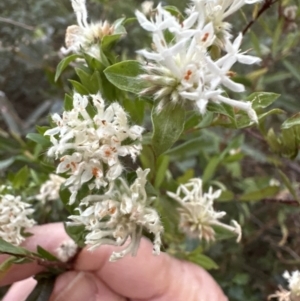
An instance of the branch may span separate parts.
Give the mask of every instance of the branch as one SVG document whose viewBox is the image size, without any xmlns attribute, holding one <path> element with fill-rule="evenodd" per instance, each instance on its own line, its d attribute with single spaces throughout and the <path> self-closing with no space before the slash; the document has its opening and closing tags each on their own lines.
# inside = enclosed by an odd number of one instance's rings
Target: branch
<svg viewBox="0 0 300 301">
<path fill-rule="evenodd" d="M 248 23 L 244 29 L 243 28 L 242 34 L 245 35 L 245 34 L 249 29 L 261 15 L 275 3 L 279 0 L 265 0 L 264 3 L 260 9 L 255 17 Z"/>
<path fill-rule="evenodd" d="M 1 17 L 0 18 L 0 22 L 11 24 L 31 31 L 35 30 L 35 27 L 28 25 L 25 24 L 20 22 L 5 18 Z"/>
<path fill-rule="evenodd" d="M 285 205 L 296 206 L 300 206 L 299 201 L 295 200 L 291 199 L 293 200 L 282 199 L 272 198 L 267 198 L 263 199 L 263 202 L 270 203 L 280 203 Z"/>
<path fill-rule="evenodd" d="M 69 262 L 55 261 L 50 261 L 33 255 L 25 254 L 24 255 L 7 252 L 1 252 L 1 254 L 4 254 L 18 258 L 27 259 L 36 262 L 37 264 L 46 268 L 56 268 L 66 270 L 71 270 L 73 267 L 73 260 Z"/>
</svg>

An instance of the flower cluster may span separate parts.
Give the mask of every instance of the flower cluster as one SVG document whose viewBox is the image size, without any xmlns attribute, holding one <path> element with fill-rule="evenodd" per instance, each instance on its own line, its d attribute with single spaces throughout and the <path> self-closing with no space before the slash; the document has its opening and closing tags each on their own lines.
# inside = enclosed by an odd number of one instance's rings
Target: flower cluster
<svg viewBox="0 0 300 301">
<path fill-rule="evenodd" d="M 232 221 L 233 226 L 222 223 L 218 220 L 226 215 L 226 212 L 216 212 L 213 207 L 214 200 L 220 196 L 221 190 L 213 192 L 211 186 L 208 192 L 203 194 L 202 189 L 202 180 L 197 178 L 193 178 L 186 184 L 180 185 L 175 193 L 167 191 L 168 196 L 177 201 L 182 206 L 179 210 L 180 214 L 180 226 L 181 230 L 191 237 L 202 239 L 209 241 L 215 240 L 215 233 L 214 228 L 215 226 L 223 228 L 234 233 L 238 236 L 237 241 L 239 242 L 242 234 L 240 225 L 236 221 Z"/>
<path fill-rule="evenodd" d="M 100 53 L 98 44 L 102 39 L 105 36 L 111 35 L 115 33 L 117 25 L 113 26 L 108 23 L 107 21 L 88 24 L 87 19 L 88 16 L 86 8 L 85 0 L 71 0 L 72 6 L 76 15 L 78 25 L 72 25 L 67 28 L 66 32 L 65 43 L 68 48 L 61 48 L 62 54 L 75 53 L 82 53 L 82 51 L 96 58 L 100 58 Z"/>
<path fill-rule="evenodd" d="M 290 274 L 289 272 L 285 271 L 283 275 L 283 276 L 288 282 L 289 291 L 284 289 L 280 286 L 278 291 L 275 292 L 275 294 L 270 295 L 268 299 L 277 298 L 277 300 L 282 301 L 300 301 L 300 273 L 298 270 L 294 271 Z"/>
<path fill-rule="evenodd" d="M 163 108 L 166 103 L 170 102 L 174 104 L 190 102 L 198 109 L 200 113 L 204 114 L 209 101 L 227 104 L 239 110 L 245 111 L 253 122 L 257 122 L 257 116 L 250 103 L 232 99 L 225 96 L 222 86 L 234 92 L 243 92 L 245 88 L 242 84 L 235 82 L 230 78 L 236 74 L 230 68 L 237 62 L 248 64 L 260 63 L 260 59 L 239 51 L 242 40 L 242 34 L 239 34 L 233 42 L 231 41 L 230 26 L 224 19 L 245 4 L 252 1 L 240 0 L 218 0 L 214 1 L 208 0 L 194 0 L 192 5 L 188 11 L 188 16 L 184 21 L 174 16 L 159 4 L 155 11 L 155 15 L 149 20 L 142 12 L 136 11 L 137 18 L 141 26 L 146 30 L 152 33 L 153 51 L 141 50 L 137 52 L 148 61 L 144 66 L 145 74 L 141 75 L 141 79 L 148 83 L 148 87 L 141 92 L 142 95 L 154 95 L 154 98 L 160 100 L 159 111 Z M 210 50 L 212 46 L 221 48 L 225 54 L 216 60 L 211 57 Z"/>
<path fill-rule="evenodd" d="M 36 198 L 44 203 L 47 201 L 51 201 L 58 200 L 59 198 L 59 193 L 61 185 L 64 184 L 64 183 L 66 179 L 55 174 L 50 174 L 49 176 L 49 180 L 48 180 L 44 183 L 43 184 L 40 189 L 40 193 L 36 196 Z"/>
<path fill-rule="evenodd" d="M 123 257 L 127 254 L 135 255 L 139 246 L 142 235 L 143 228 L 154 235 L 154 241 L 153 254 L 159 254 L 160 250 L 161 240 L 160 236 L 163 229 L 157 212 L 152 208 L 148 206 L 148 198 L 146 193 L 145 186 L 147 181 L 146 177 L 150 170 L 143 170 L 139 168 L 136 172 L 137 178 L 130 187 L 124 179 L 119 178 L 119 184 L 116 188 L 116 181 L 111 183 L 110 189 L 103 195 L 91 195 L 86 197 L 81 201 L 81 205 L 79 209 L 80 215 L 74 215 L 69 217 L 72 221 L 68 225 L 84 225 L 88 233 L 86 236 L 86 244 L 90 245 L 90 249 L 93 249 L 104 244 L 119 246 L 126 244 L 122 251 L 115 252 L 110 256 L 110 261 L 114 261 Z"/>
<path fill-rule="evenodd" d="M 6 241 L 14 245 L 19 245 L 25 239 L 22 234 L 22 230 L 32 227 L 35 223 L 34 219 L 29 219 L 27 215 L 31 215 L 34 211 L 28 203 L 22 202 L 20 196 L 16 197 L 10 194 L 0 195 L 0 237 Z"/>
<path fill-rule="evenodd" d="M 78 191 L 84 183 L 90 182 L 89 189 L 104 187 L 109 182 L 114 180 L 119 177 L 123 170 L 123 167 L 119 159 L 119 156 L 123 157 L 129 155 L 134 160 L 142 148 L 140 143 L 134 144 L 123 144 L 131 140 L 141 140 L 142 136 L 143 128 L 137 125 L 131 126 L 128 125 L 128 120 L 125 110 L 117 103 L 113 103 L 105 108 L 105 103 L 100 94 L 95 95 L 83 96 L 74 92 L 73 99 L 73 109 L 69 111 L 64 111 L 62 117 L 56 113 L 51 117 L 57 126 L 46 131 L 44 135 L 49 135 L 53 145 L 48 151 L 48 155 L 60 159 L 60 163 L 57 168 L 57 173 L 68 173 L 69 177 L 64 184 L 70 187 L 71 194 L 70 203 L 74 203 Z M 90 98 L 93 105 L 88 103 Z M 88 112 L 89 105 L 91 110 Z"/>
</svg>

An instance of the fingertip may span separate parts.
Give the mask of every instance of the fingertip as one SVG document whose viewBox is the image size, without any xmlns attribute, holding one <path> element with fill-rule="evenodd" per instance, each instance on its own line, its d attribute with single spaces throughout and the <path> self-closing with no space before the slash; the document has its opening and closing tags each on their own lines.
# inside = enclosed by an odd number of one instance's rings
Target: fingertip
<svg viewBox="0 0 300 301">
<path fill-rule="evenodd" d="M 11 301 L 15 300 L 22 301 L 26 300 L 26 299 L 30 294 L 36 285 L 37 281 L 35 279 L 31 278 L 27 278 L 27 279 L 20 281 L 17 282 L 12 285 L 2 300 L 3 301 Z"/>
</svg>

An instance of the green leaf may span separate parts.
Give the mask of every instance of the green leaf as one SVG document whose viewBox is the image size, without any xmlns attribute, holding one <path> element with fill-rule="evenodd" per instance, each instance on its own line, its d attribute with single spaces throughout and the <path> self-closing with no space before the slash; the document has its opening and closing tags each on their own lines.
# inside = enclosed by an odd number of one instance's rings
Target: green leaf
<svg viewBox="0 0 300 301">
<path fill-rule="evenodd" d="M 26 135 L 26 138 L 30 140 L 35 142 L 36 143 L 45 147 L 49 147 L 51 144 L 51 143 L 47 138 L 40 134 L 36 133 L 30 133 Z"/>
<path fill-rule="evenodd" d="M 197 249 L 190 253 L 187 257 L 188 260 L 202 267 L 207 270 L 216 269 L 218 269 L 218 265 L 210 258 L 202 253 L 201 254 L 201 250 Z"/>
<path fill-rule="evenodd" d="M 164 6 L 164 9 L 177 18 L 181 20 L 184 20 L 184 18 L 180 10 L 175 6 L 167 5 L 169 6 Z"/>
<path fill-rule="evenodd" d="M 222 192 L 220 196 L 217 200 L 219 202 L 233 201 L 235 197 L 233 192 L 228 190 L 222 190 Z"/>
<path fill-rule="evenodd" d="M 272 127 L 268 132 L 266 138 L 267 141 L 269 145 L 272 150 L 273 151 L 277 153 L 280 152 L 281 148 L 281 144 L 278 140 L 276 135 Z"/>
<path fill-rule="evenodd" d="M 142 164 L 143 169 L 150 168 L 150 172 L 149 177 L 151 179 L 154 177 L 156 165 L 155 167 L 155 157 L 154 152 L 151 146 L 152 145 L 144 145 L 142 151 L 140 155 L 140 159 Z"/>
<path fill-rule="evenodd" d="M 74 211 L 77 206 L 77 204 L 70 205 L 69 202 L 71 194 L 71 193 L 68 188 L 63 185 L 62 184 L 59 193 L 60 198 L 63 204 L 66 209 L 70 214 L 74 214 Z"/>
<path fill-rule="evenodd" d="M 13 180 L 13 186 L 15 189 L 19 189 L 25 185 L 27 181 L 29 173 L 28 167 L 26 166 L 23 167 L 23 168 L 18 171 Z"/>
<path fill-rule="evenodd" d="M 2 279 L 6 274 L 14 263 L 15 263 L 16 259 L 16 257 L 12 256 L 11 256 L 8 258 L 0 264 L 0 279 Z"/>
<path fill-rule="evenodd" d="M 206 128 L 210 126 L 212 122 L 214 117 L 214 113 L 210 112 L 206 112 L 206 113 L 203 117 L 201 121 L 197 127 L 198 128 Z"/>
<path fill-rule="evenodd" d="M 173 157 L 174 159 L 178 160 L 182 160 L 187 157 L 192 156 L 199 154 L 201 147 L 199 147 L 205 143 L 206 143 L 205 139 L 203 136 L 201 136 L 191 139 L 188 139 L 187 141 L 180 144 L 168 150 L 166 153 L 167 154 Z"/>
<path fill-rule="evenodd" d="M 0 170 L 4 170 L 10 166 L 10 165 L 14 163 L 15 159 L 16 158 L 13 157 L 3 160 L 0 161 Z"/>
<path fill-rule="evenodd" d="M 220 162 L 220 157 L 218 156 L 211 158 L 208 164 L 204 170 L 202 177 L 203 183 L 206 183 L 213 178 L 213 177 Z"/>
<path fill-rule="evenodd" d="M 275 195 L 279 192 L 280 188 L 277 186 L 270 186 L 259 190 L 247 193 L 243 195 L 238 199 L 241 201 L 258 201 L 266 198 L 271 197 Z"/>
<path fill-rule="evenodd" d="M 281 125 L 281 129 L 288 129 L 292 127 L 300 125 L 300 113 L 298 113 L 289 118 Z"/>
<path fill-rule="evenodd" d="M 73 97 L 71 95 L 67 94 L 65 94 L 64 101 L 64 110 L 67 111 L 71 111 L 73 108 Z"/>
<path fill-rule="evenodd" d="M 232 106 L 231 106 L 224 104 L 219 104 L 211 102 L 209 102 L 207 106 L 207 110 L 211 112 L 212 112 L 225 115 L 229 117 L 234 120 L 235 116 L 234 117 L 234 112 Z"/>
<path fill-rule="evenodd" d="M 252 102 L 252 105 L 253 109 L 265 108 L 273 104 L 280 95 L 280 94 L 265 92 L 257 92 L 253 93 L 247 97 L 247 100 Z"/>
<path fill-rule="evenodd" d="M 125 99 L 123 103 L 123 106 L 126 112 L 128 112 L 130 116 L 133 123 L 136 124 L 142 125 L 143 123 L 145 111 L 145 101 L 138 99 Z"/>
<path fill-rule="evenodd" d="M 31 252 L 21 247 L 15 246 L 7 242 L 1 238 L 0 239 L 0 253 L 5 253 L 15 255 L 26 255 L 31 254 Z"/>
<path fill-rule="evenodd" d="M 70 82 L 76 91 L 77 92 L 82 95 L 88 95 L 89 93 L 89 92 L 82 84 L 77 81 L 69 79 L 68 81 Z"/>
<path fill-rule="evenodd" d="M 91 70 L 97 70 L 102 72 L 105 68 L 104 64 L 103 64 L 98 60 L 94 57 L 89 55 L 90 54 L 84 53 L 83 52 L 83 56 L 88 66 Z"/>
<path fill-rule="evenodd" d="M 270 115 L 277 114 L 283 114 L 286 112 L 280 109 L 276 108 L 274 109 L 273 109 L 265 113 L 258 115 L 258 118 L 260 122 L 268 116 Z"/>
<path fill-rule="evenodd" d="M 34 289 L 25 301 L 48 301 L 53 291 L 54 286 L 56 278 L 57 277 L 49 277 L 45 278 L 39 279 L 37 284 Z"/>
<path fill-rule="evenodd" d="M 282 180 L 284 184 L 288 189 L 291 194 L 292 194 L 295 199 L 299 201 L 299 196 L 298 198 L 297 193 L 294 188 L 288 177 L 287 177 L 285 173 L 278 169 L 278 171 Z"/>
<path fill-rule="evenodd" d="M 170 159 L 169 156 L 160 156 L 157 161 L 157 166 L 156 170 L 157 170 L 155 178 L 154 186 L 157 190 L 161 185 L 166 175 L 166 174 L 169 164 Z"/>
<path fill-rule="evenodd" d="M 84 225 L 76 226 L 68 226 L 65 224 L 64 223 L 65 230 L 68 235 L 72 238 L 79 247 L 84 247 L 85 245 L 85 236 L 86 234 Z"/>
<path fill-rule="evenodd" d="M 195 170 L 191 168 L 189 169 L 187 169 L 184 173 L 184 174 L 177 178 L 176 181 L 180 184 L 184 184 L 188 182 L 189 180 L 193 178 L 195 174 Z"/>
<path fill-rule="evenodd" d="M 100 89 L 101 85 L 101 81 L 100 76 L 98 71 L 95 71 L 92 75 L 86 72 L 82 69 L 80 68 L 76 68 L 75 71 L 79 78 L 85 89 L 87 89 L 90 94 L 96 94 Z"/>
<path fill-rule="evenodd" d="M 174 105 L 169 103 L 158 113 L 156 106 L 153 107 L 152 114 L 153 133 L 152 140 L 152 146 L 157 157 L 166 151 L 177 141 L 181 134 L 184 128 L 185 118 L 185 110 L 179 105 Z"/>
<path fill-rule="evenodd" d="M 55 78 L 55 82 L 57 81 L 61 74 L 70 63 L 78 58 L 82 57 L 81 56 L 77 54 L 73 54 L 63 59 L 58 65 L 56 71 Z"/>
<path fill-rule="evenodd" d="M 124 33 L 115 34 L 111 35 L 104 36 L 101 42 L 101 45 L 102 49 L 106 49 L 112 46 L 113 46 L 113 44 L 119 40 L 120 40 L 121 37 L 126 34 L 125 28 L 123 26 L 124 30 Z"/>
<path fill-rule="evenodd" d="M 105 69 L 104 73 L 109 81 L 118 88 L 124 91 L 132 92 L 137 94 L 146 88 L 147 86 L 145 82 L 139 78 L 139 74 L 140 75 L 144 73 L 141 64 L 136 61 L 131 60 L 127 61 L 124 61 L 113 65 Z"/>
<path fill-rule="evenodd" d="M 37 248 L 37 252 L 41 257 L 41 258 L 51 261 L 59 261 L 57 257 L 56 257 L 40 246 L 38 244 Z"/>
<path fill-rule="evenodd" d="M 295 65 L 286 60 L 285 61 L 284 59 L 283 64 L 290 73 L 299 81 L 300 81 L 300 70 L 295 67 Z"/>
</svg>

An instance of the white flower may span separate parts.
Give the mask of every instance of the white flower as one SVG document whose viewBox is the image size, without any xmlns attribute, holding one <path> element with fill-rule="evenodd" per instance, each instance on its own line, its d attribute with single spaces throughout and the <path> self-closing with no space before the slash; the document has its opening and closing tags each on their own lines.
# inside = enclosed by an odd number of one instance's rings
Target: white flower
<svg viewBox="0 0 300 301">
<path fill-rule="evenodd" d="M 114 33 L 116 29 L 115 27 L 110 25 L 107 21 L 88 24 L 87 20 L 88 14 L 86 8 L 85 0 L 71 0 L 72 6 L 77 18 L 78 25 L 72 25 L 68 27 L 66 32 L 65 43 L 68 48 L 61 48 L 61 52 L 64 54 L 68 54 L 72 52 L 76 53 L 80 53 L 84 51 L 93 56 L 97 58 L 100 56 L 98 44 L 104 36 L 110 35 Z"/>
<path fill-rule="evenodd" d="M 300 298 L 300 272 L 297 270 L 290 273 L 286 271 L 284 272 L 283 277 L 288 280 L 289 290 L 290 288 L 291 294 L 292 296 Z"/>
<path fill-rule="evenodd" d="M 14 245 L 21 245 L 19 244 L 26 239 L 22 235 L 22 231 L 23 229 L 32 227 L 35 223 L 34 219 L 29 219 L 27 215 L 31 215 L 34 211 L 28 203 L 22 202 L 20 196 L 16 197 L 10 194 L 0 195 L 0 237 L 6 241 Z"/>
<path fill-rule="evenodd" d="M 145 15 L 146 15 L 150 14 L 153 9 L 154 2 L 152 1 L 143 1 L 141 5 L 142 11 Z"/>
<path fill-rule="evenodd" d="M 225 21 L 226 18 L 234 13 L 246 4 L 252 4 L 262 1 L 260 0 L 192 0 L 192 7 L 187 11 L 188 13 L 199 12 L 201 21 L 207 23 L 212 21 L 217 38 L 215 42 L 217 45 L 222 46 L 224 45 L 225 38 L 230 38 L 230 34 L 231 24 Z"/>
<path fill-rule="evenodd" d="M 288 284 L 289 290 L 285 290 L 280 285 L 278 290 L 273 294 L 268 296 L 268 300 L 272 299 L 273 298 L 277 298 L 278 301 L 300 301 L 300 272 L 297 270 L 290 273 L 286 271 L 284 272 L 283 276 L 288 282 Z"/>
<path fill-rule="evenodd" d="M 68 225 L 84 225 L 87 232 L 86 238 L 86 244 L 90 245 L 90 249 L 96 248 L 102 245 L 107 244 L 118 246 L 125 246 L 122 251 L 115 252 L 110 256 L 110 261 L 114 261 L 123 257 L 127 254 L 135 255 L 139 246 L 143 229 L 154 234 L 153 249 L 153 254 L 159 254 L 160 250 L 161 240 L 160 236 L 163 229 L 157 212 L 152 208 L 148 206 L 149 200 L 146 193 L 145 186 L 147 181 L 146 178 L 150 170 L 143 170 L 139 168 L 137 171 L 137 178 L 130 187 L 125 180 L 119 177 L 119 184 L 117 187 L 116 182 L 112 182 L 108 191 L 103 195 L 91 195 L 84 198 L 81 202 L 81 206 L 78 210 L 80 215 L 74 215 L 69 217 L 72 221 Z"/>
<path fill-rule="evenodd" d="M 66 179 L 54 174 L 50 174 L 49 177 L 50 179 L 48 180 L 41 186 L 39 194 L 36 197 L 36 199 L 41 200 L 39 201 L 46 202 L 47 200 L 51 201 L 60 199 L 59 198 L 59 191 L 62 184 L 64 184 L 64 183 Z"/>
<path fill-rule="evenodd" d="M 214 210 L 213 205 L 214 200 L 220 196 L 222 190 L 213 191 L 211 187 L 207 193 L 202 193 L 202 183 L 201 179 L 193 178 L 186 184 L 180 185 L 175 193 L 167 191 L 168 196 L 177 201 L 182 206 L 179 210 L 180 214 L 180 223 L 179 227 L 188 235 L 192 237 L 197 237 L 201 240 L 203 239 L 207 241 L 215 240 L 215 234 L 214 227 L 216 226 L 221 227 L 234 233 L 237 235 L 237 241 L 239 242 L 242 234 L 240 225 L 236 221 L 232 221 L 232 226 L 220 222 L 219 220 L 226 215 L 226 212 L 218 212 Z"/>
<path fill-rule="evenodd" d="M 75 256 L 77 252 L 78 248 L 77 244 L 72 240 L 68 240 L 64 242 L 56 249 L 56 252 L 57 258 L 63 262 L 67 262 Z"/>
<path fill-rule="evenodd" d="M 159 112 L 168 103 L 183 105 L 190 102 L 203 115 L 209 102 L 224 103 L 247 113 L 251 121 L 257 122 L 257 116 L 250 103 L 225 97 L 223 87 L 235 92 L 242 92 L 246 89 L 242 84 L 234 82 L 231 78 L 234 73 L 230 68 L 237 62 L 248 64 L 260 63 L 260 59 L 239 51 L 242 39 L 241 33 L 232 44 L 228 36 L 223 38 L 223 49 L 226 53 L 215 61 L 210 57 L 210 48 L 215 42 L 217 33 L 214 27 L 213 21 L 207 21 L 201 10 L 192 10 L 189 16 L 184 21 L 178 20 L 159 5 L 155 17 L 150 20 L 140 12 L 136 12 L 137 18 L 143 28 L 152 33 L 153 50 L 149 51 L 144 49 L 137 52 L 145 58 L 147 62 L 144 66 L 145 73 L 139 77 L 149 85 L 140 95 L 150 95 L 156 100 L 160 100 L 158 107 Z M 224 2 L 225 10 L 242 2 L 233 0 Z M 199 5 L 210 6 L 216 2 L 199 1 Z M 173 33 L 173 39 L 166 40 L 166 31 Z"/>
<path fill-rule="evenodd" d="M 89 182 L 90 189 L 106 186 L 109 181 L 112 181 L 119 177 L 123 170 L 123 166 L 118 157 L 130 156 L 134 161 L 140 152 L 142 147 L 140 143 L 132 144 L 125 144 L 124 141 L 142 140 L 142 136 L 143 128 L 137 125 L 129 126 L 127 115 L 122 107 L 117 103 L 113 103 L 105 108 L 105 104 L 100 94 L 95 95 L 83 96 L 74 92 L 73 101 L 73 109 L 70 111 L 65 111 L 62 118 L 58 118 L 54 114 L 57 127 L 46 131 L 44 135 L 50 135 L 50 139 L 53 145 L 48 151 L 48 156 L 54 156 L 60 159 L 60 163 L 57 168 L 57 173 L 67 173 L 69 177 L 64 184 L 69 187 L 72 192 L 71 203 L 75 200 L 77 192 L 83 184 Z M 94 116 L 90 116 L 87 110 L 89 99 L 92 101 L 95 111 Z"/>
</svg>

